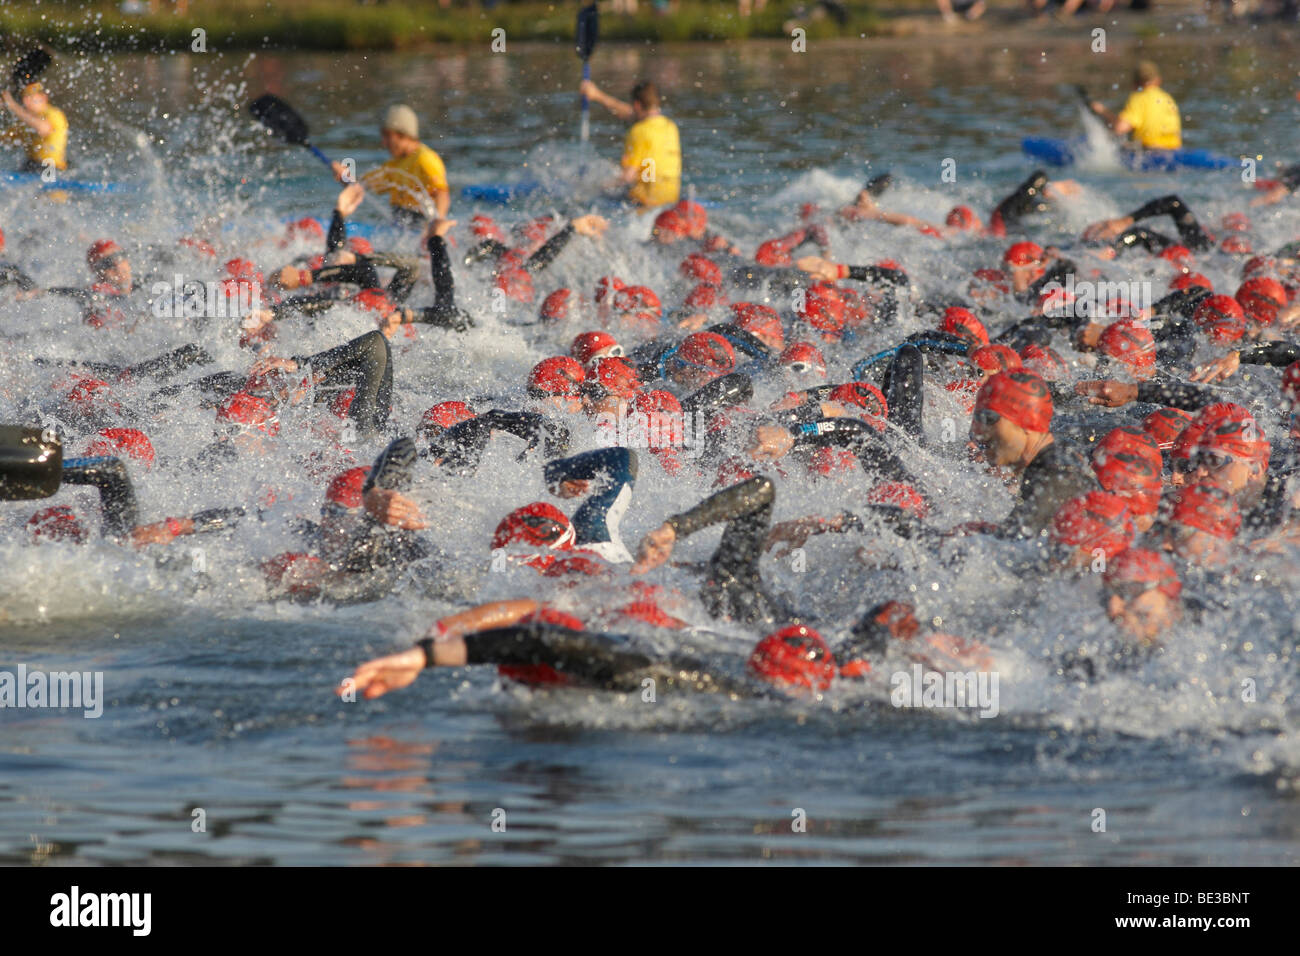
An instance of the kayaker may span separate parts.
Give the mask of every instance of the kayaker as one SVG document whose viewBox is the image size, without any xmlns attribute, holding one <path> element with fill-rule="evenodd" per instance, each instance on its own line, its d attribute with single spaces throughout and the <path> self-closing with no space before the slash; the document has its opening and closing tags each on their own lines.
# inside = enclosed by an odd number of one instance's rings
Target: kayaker
<svg viewBox="0 0 1300 956">
<path fill-rule="evenodd" d="M 1091 110 L 1102 118 L 1118 136 L 1125 136 L 1132 133 L 1135 141 L 1145 149 L 1177 150 L 1182 147 L 1180 114 L 1176 103 L 1170 94 L 1162 88 L 1159 70 L 1151 60 L 1140 60 L 1134 71 L 1135 92 L 1131 93 L 1121 112 L 1116 116 L 1097 100 L 1090 103 Z"/>
<path fill-rule="evenodd" d="M 630 104 L 602 92 L 592 81 L 584 80 L 579 88 L 582 95 L 603 106 L 622 120 L 637 120 L 627 132 L 621 164 L 620 181 L 628 187 L 626 195 L 630 201 L 644 208 L 663 206 L 675 203 L 680 199 L 681 155 L 679 132 L 675 123 L 662 114 L 660 94 L 652 81 L 642 81 L 632 89 Z"/>
<path fill-rule="evenodd" d="M 393 158 L 358 178 L 371 191 L 388 196 L 395 218 L 409 224 L 422 226 L 430 216 L 429 201 L 433 204 L 437 219 L 448 219 L 450 196 L 445 166 L 440 156 L 432 149 L 419 141 L 419 122 L 414 110 L 405 105 L 395 105 L 388 110 L 380 130 L 382 143 Z M 337 160 L 332 166 L 339 181 L 344 181 L 347 168 Z"/>
<path fill-rule="evenodd" d="M 67 169 L 66 152 L 68 122 L 64 113 L 52 104 L 41 83 L 32 81 L 22 88 L 20 103 L 7 88 L 1 94 L 4 105 L 25 128 L 10 127 L 7 138 L 20 144 L 26 152 L 26 160 L 20 171 L 40 174 L 50 162 L 56 170 Z"/>
</svg>

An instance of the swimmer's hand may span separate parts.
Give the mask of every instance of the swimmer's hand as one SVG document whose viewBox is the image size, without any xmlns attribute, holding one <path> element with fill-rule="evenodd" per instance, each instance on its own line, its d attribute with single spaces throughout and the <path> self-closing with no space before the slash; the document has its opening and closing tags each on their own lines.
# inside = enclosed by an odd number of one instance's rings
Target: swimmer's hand
<svg viewBox="0 0 1300 956">
<path fill-rule="evenodd" d="M 422 247 L 426 245 L 430 238 L 435 236 L 442 237 L 446 236 L 454 226 L 458 224 L 458 220 L 437 218 L 430 221 L 426 227 L 420 241 Z"/>
<path fill-rule="evenodd" d="M 590 214 L 575 218 L 571 221 L 574 231 L 580 235 L 595 238 L 601 238 L 607 229 L 609 224 L 607 220 L 598 215 Z"/>
<path fill-rule="evenodd" d="M 291 359 L 280 358 L 268 355 L 260 358 L 253 364 L 249 371 L 249 378 L 264 377 L 275 371 L 280 370 L 294 373 L 297 369 L 297 363 Z"/>
<path fill-rule="evenodd" d="M 698 313 L 688 316 L 680 320 L 677 324 L 679 328 L 690 331 L 697 331 L 705 326 L 709 320 L 709 316 L 705 313 Z"/>
<path fill-rule="evenodd" d="M 816 278 L 828 281 L 836 281 L 839 277 L 839 270 L 838 265 L 822 257 L 816 256 L 807 256 L 796 260 L 796 266 Z"/>
<path fill-rule="evenodd" d="M 1138 396 L 1138 385 L 1111 380 L 1094 380 L 1076 383 L 1074 390 L 1076 394 L 1088 397 L 1090 404 L 1112 407 L 1119 407 L 1136 400 Z"/>
<path fill-rule="evenodd" d="M 671 555 L 676 538 L 676 532 L 671 524 L 666 523 L 648 533 L 643 539 L 639 547 L 636 562 L 629 571 L 633 574 L 642 574 L 665 563 Z"/>
<path fill-rule="evenodd" d="M 572 479 L 562 481 L 554 488 L 552 489 L 552 493 L 562 498 L 572 498 L 579 497 L 586 493 L 589 487 L 589 482 L 582 480 Z"/>
<path fill-rule="evenodd" d="M 794 447 L 794 438 L 788 429 L 780 426 L 760 426 L 755 430 L 754 441 L 747 450 L 748 455 L 755 460 L 764 461 L 775 461 L 785 456 Z"/>
<path fill-rule="evenodd" d="M 793 549 L 802 548 L 810 535 L 817 531 L 828 530 L 820 518 L 808 517 L 779 523 L 771 527 L 763 550 L 770 552 L 778 544 L 787 544 L 788 548 L 774 556 L 779 558 L 787 556 Z"/>
<path fill-rule="evenodd" d="M 375 699 L 390 691 L 401 689 L 413 683 L 425 666 L 425 652 L 418 646 L 405 651 L 368 661 L 359 666 L 352 676 L 336 687 L 336 695 L 341 697 L 353 691 L 359 691 L 365 699 Z"/>
<path fill-rule="evenodd" d="M 364 188 L 360 183 L 352 182 L 345 186 L 337 198 L 335 208 L 345 218 L 351 215 L 360 205 L 364 198 L 365 192 Z M 331 165 L 336 168 L 336 174 L 340 181 L 344 181 L 338 171 L 343 167 L 341 163 L 336 162 Z"/>
<path fill-rule="evenodd" d="M 415 501 L 399 492 L 380 488 L 373 488 L 365 493 L 363 501 L 367 513 L 379 523 L 407 530 L 421 530 L 429 527 Z"/>
<path fill-rule="evenodd" d="M 1127 229 L 1133 225 L 1134 221 L 1129 215 L 1105 220 L 1089 225 L 1083 232 L 1082 237 L 1084 241 L 1099 241 L 1113 239 L 1117 237 Z"/>
<path fill-rule="evenodd" d="M 1043 189 L 1043 195 L 1048 199 L 1058 201 L 1078 195 L 1081 191 L 1081 186 L 1076 180 L 1054 180 L 1047 183 Z"/>
<path fill-rule="evenodd" d="M 1190 377 L 1190 381 L 1208 384 L 1224 380 L 1236 372 L 1240 363 L 1240 352 L 1232 351 L 1221 357 L 1201 365 L 1194 370 Z"/>
</svg>

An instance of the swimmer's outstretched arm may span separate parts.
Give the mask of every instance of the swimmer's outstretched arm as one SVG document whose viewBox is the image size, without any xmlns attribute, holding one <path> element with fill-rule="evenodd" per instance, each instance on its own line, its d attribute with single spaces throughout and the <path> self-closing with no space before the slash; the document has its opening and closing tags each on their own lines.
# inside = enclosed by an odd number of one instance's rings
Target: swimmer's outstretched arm
<svg viewBox="0 0 1300 956">
<path fill-rule="evenodd" d="M 373 659 L 360 665 L 351 677 L 336 688 L 336 695 L 341 696 L 353 690 L 358 691 L 368 700 L 412 684 L 422 669 L 431 666 L 464 666 L 468 661 L 468 650 L 463 636 L 489 629 L 509 626 L 538 611 L 542 605 L 531 599 L 516 599 L 485 604 L 436 620 L 423 640 L 408 650 Z"/>
</svg>

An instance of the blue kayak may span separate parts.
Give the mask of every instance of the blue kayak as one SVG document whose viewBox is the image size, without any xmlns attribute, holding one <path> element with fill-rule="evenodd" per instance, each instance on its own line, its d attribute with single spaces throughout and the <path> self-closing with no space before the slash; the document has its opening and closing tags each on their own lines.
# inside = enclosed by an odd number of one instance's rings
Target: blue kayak
<svg viewBox="0 0 1300 956">
<path fill-rule="evenodd" d="M 541 183 L 533 181 L 510 184 L 503 183 L 470 185 L 462 188 L 461 193 L 465 199 L 499 205 L 507 205 L 516 200 L 524 199 L 541 188 Z"/>
<path fill-rule="evenodd" d="M 1127 149 L 1121 152 L 1121 160 L 1125 168 L 1134 171 L 1173 171 L 1180 168 L 1199 169 L 1221 169 L 1238 167 L 1239 159 L 1205 150 L 1143 150 Z M 1022 149 L 1026 155 L 1054 166 L 1067 166 L 1075 164 L 1086 147 L 1085 140 L 1038 137 L 1028 137 L 1022 140 Z"/>
<path fill-rule="evenodd" d="M 39 173 L 15 172 L 0 173 L 0 184 L 17 185 L 34 185 L 47 190 L 63 190 L 71 192 L 92 193 L 121 193 L 130 191 L 131 187 L 126 184 L 107 182 L 98 183 L 58 178 L 51 182 L 44 181 Z"/>
</svg>

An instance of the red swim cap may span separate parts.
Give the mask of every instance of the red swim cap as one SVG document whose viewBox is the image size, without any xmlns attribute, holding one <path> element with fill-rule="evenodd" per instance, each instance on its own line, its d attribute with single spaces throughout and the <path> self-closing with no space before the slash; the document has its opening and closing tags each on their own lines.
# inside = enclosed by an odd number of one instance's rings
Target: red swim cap
<svg viewBox="0 0 1300 956">
<path fill-rule="evenodd" d="M 535 502 L 510 512 L 497 526 L 492 541 L 493 550 L 515 544 L 564 550 L 572 550 L 575 531 L 567 516 L 553 505 L 545 502 Z"/>
<path fill-rule="evenodd" d="M 996 373 L 1015 370 L 1021 368 L 1022 364 L 1020 357 L 1015 351 L 1006 345 L 999 344 L 983 345 L 969 353 L 969 360 L 977 367 L 987 372 Z"/>
<path fill-rule="evenodd" d="M 271 405 L 263 399 L 245 392 L 236 392 L 217 412 L 217 421 L 252 426 L 269 435 L 278 435 L 280 426 Z"/>
<path fill-rule="evenodd" d="M 476 413 L 464 402 L 452 400 L 435 404 L 423 413 L 420 423 L 419 430 L 423 435 L 431 436 L 443 430 L 470 419 L 476 417 Z"/>
<path fill-rule="evenodd" d="M 1069 372 L 1068 367 L 1063 357 L 1049 346 L 1030 343 L 1020 353 L 1022 367 L 1039 375 L 1046 381 L 1051 382 L 1061 381 L 1068 377 Z"/>
<path fill-rule="evenodd" d="M 1237 300 L 1230 296 L 1216 294 L 1206 298 L 1197 306 L 1193 314 L 1193 323 L 1212 340 L 1219 343 L 1228 343 L 1240 339 L 1245 331 L 1245 315 Z"/>
<path fill-rule="evenodd" d="M 705 283 L 701 283 L 694 287 L 686 297 L 684 301 L 684 307 L 696 311 L 703 311 L 727 305 L 728 299 L 724 292 L 717 286 Z"/>
<path fill-rule="evenodd" d="M 1164 450 L 1172 449 L 1180 435 L 1192 420 L 1192 416 L 1183 410 L 1171 407 L 1166 407 L 1152 412 L 1143 419 L 1143 431 L 1155 441 L 1159 449 Z"/>
<path fill-rule="evenodd" d="M 928 505 L 923 495 L 912 484 L 904 482 L 885 482 L 877 485 L 866 494 L 866 501 L 870 503 L 896 506 L 921 518 L 925 518 L 928 513 Z"/>
<path fill-rule="evenodd" d="M 395 308 L 382 289 L 372 289 L 363 290 L 356 294 L 351 301 L 359 310 L 376 312 L 382 316 L 388 316 Z"/>
<path fill-rule="evenodd" d="M 1235 297 L 1248 319 L 1260 325 L 1271 325 L 1276 322 L 1278 310 L 1286 305 L 1287 297 L 1285 289 L 1279 281 L 1271 277 L 1257 276 L 1248 279 L 1238 288 Z"/>
<path fill-rule="evenodd" d="M 540 398 L 550 395 L 576 396 L 586 377 L 584 369 L 575 359 L 568 356 L 556 356 L 541 360 L 530 372 L 528 383 L 528 392 L 531 397 Z"/>
<path fill-rule="evenodd" d="M 1191 250 L 1185 246 L 1180 244 L 1172 244 L 1159 251 L 1158 258 L 1172 262 L 1181 267 L 1185 267 L 1190 263 L 1192 256 Z"/>
<path fill-rule="evenodd" d="M 1281 390 L 1283 397 L 1289 404 L 1293 408 L 1300 406 L 1300 360 L 1288 366 L 1283 373 L 1281 381 Z"/>
<path fill-rule="evenodd" d="M 687 200 L 683 200 L 656 216 L 652 235 L 661 242 L 670 242 L 683 238 L 700 238 L 707 228 L 708 219 L 706 210 L 700 204 Z"/>
<path fill-rule="evenodd" d="M 986 329 L 982 323 L 971 310 L 960 306 L 952 306 L 945 310 L 940 326 L 940 330 L 960 337 L 979 346 L 985 346 L 989 344 L 989 337 Z"/>
<path fill-rule="evenodd" d="M 1025 430 L 1040 433 L 1049 433 L 1054 409 L 1050 390 L 1041 377 L 1034 373 L 1022 369 L 998 373 L 985 382 L 976 394 L 975 411 L 986 409 L 1007 419 Z"/>
<path fill-rule="evenodd" d="M 502 291 L 507 298 L 526 304 L 534 301 L 535 293 L 531 274 L 525 269 L 518 267 L 507 267 L 498 272 L 494 281 L 494 287 Z"/>
<path fill-rule="evenodd" d="M 348 248 L 355 254 L 368 256 L 373 255 L 374 251 L 373 245 L 370 240 L 364 237 L 356 236 L 348 238 L 347 243 Z"/>
<path fill-rule="evenodd" d="M 594 292 L 594 301 L 597 303 L 602 303 L 608 298 L 612 299 L 614 293 L 625 288 L 625 283 L 620 278 L 609 276 L 605 276 L 597 281 Z"/>
<path fill-rule="evenodd" d="M 570 354 L 577 360 L 585 366 L 597 359 L 609 357 L 620 357 L 624 354 L 622 347 L 610 333 L 603 331 L 589 331 L 581 333 L 575 337 L 570 347 Z"/>
<path fill-rule="evenodd" d="M 1238 235 L 1229 235 L 1222 240 L 1219 247 L 1222 252 L 1233 254 L 1250 254 L 1253 250 L 1251 243 L 1243 237 Z"/>
<path fill-rule="evenodd" d="M 1102 333 L 1098 342 L 1098 351 L 1136 370 L 1146 371 L 1155 368 L 1157 354 L 1155 341 L 1149 328 L 1133 320 L 1124 320 L 1110 324 Z"/>
<path fill-rule="evenodd" d="M 1005 264 L 1017 267 L 1037 266 L 1042 262 L 1044 255 L 1043 249 L 1035 243 L 1027 241 L 1021 241 L 1011 245 L 1004 254 L 1002 260 Z"/>
<path fill-rule="evenodd" d="M 679 271 L 684 277 L 701 282 L 720 286 L 723 282 L 723 273 L 718 265 L 700 253 L 691 253 L 679 264 Z"/>
<path fill-rule="evenodd" d="M 1090 551 L 1102 550 L 1108 560 L 1132 545 L 1136 532 L 1128 502 L 1117 495 L 1102 491 L 1093 491 L 1068 501 L 1057 510 L 1050 531 L 1050 538 L 1055 542 Z"/>
<path fill-rule="evenodd" d="M 735 356 L 733 347 L 724 337 L 716 333 L 706 332 L 697 332 L 686 337 L 679 346 L 676 353 L 676 359 L 686 364 L 724 374 L 732 372 L 735 366 Z"/>
<path fill-rule="evenodd" d="M 338 474 L 330 481 L 326 491 L 326 503 L 347 510 L 360 509 L 363 505 L 363 487 L 369 472 L 369 467 L 356 467 Z"/>
<path fill-rule="evenodd" d="M 812 328 L 822 333 L 822 337 L 829 341 L 837 340 L 841 335 L 846 318 L 844 301 L 832 285 L 816 284 L 805 291 L 803 307 L 798 312 Z"/>
<path fill-rule="evenodd" d="M 1136 515 L 1154 514 L 1158 508 L 1161 490 L 1162 455 L 1156 441 L 1144 432 L 1130 427 L 1115 428 L 1103 438 L 1092 451 L 1092 467 L 1102 489 L 1127 499 Z"/>
<path fill-rule="evenodd" d="M 287 224 L 285 231 L 285 243 L 291 242 L 301 239 L 325 239 L 325 231 L 319 221 L 310 217 L 306 217 L 297 221 Z"/>
<path fill-rule="evenodd" d="M 733 321 L 737 327 L 757 337 L 772 350 L 781 351 L 785 347 L 783 326 L 780 317 L 776 311 L 765 305 L 748 302 L 732 303 Z"/>
<path fill-rule="evenodd" d="M 115 241 L 107 239 L 97 241 L 90 246 L 86 255 L 87 262 L 92 271 L 99 272 L 111 267 L 123 254 L 121 249 Z"/>
<path fill-rule="evenodd" d="M 558 321 L 567 318 L 569 314 L 572 296 L 572 291 L 566 288 L 561 288 L 552 292 L 544 299 L 539 311 L 539 319 L 543 321 Z"/>
<path fill-rule="evenodd" d="M 1170 282 L 1168 288 L 1172 291 L 1182 291 L 1194 287 L 1204 288 L 1208 291 L 1213 291 L 1213 284 L 1207 277 L 1200 273 L 1192 272 L 1185 272 L 1177 274 Z"/>
<path fill-rule="evenodd" d="M 830 401 L 863 409 L 862 418 L 878 430 L 883 431 L 888 414 L 888 408 L 885 396 L 877 386 L 868 382 L 852 382 L 836 386 L 828 395 Z"/>
<path fill-rule="evenodd" d="M 826 378 L 826 365 L 824 357 L 819 349 L 807 342 L 796 342 L 787 347 L 780 355 L 779 362 L 783 367 L 799 375 L 807 375 L 822 379 Z"/>
<path fill-rule="evenodd" d="M 92 457 L 126 455 L 149 466 L 155 461 L 155 451 L 148 437 L 142 432 L 133 428 L 106 428 L 99 431 L 87 449 L 86 455 Z"/>
<path fill-rule="evenodd" d="M 53 506 L 38 511 L 26 523 L 29 532 L 36 539 L 82 544 L 87 536 L 84 528 L 71 509 L 65 506 Z"/>
<path fill-rule="evenodd" d="M 657 317 L 662 316 L 662 303 L 656 293 L 648 287 L 643 285 L 626 285 L 616 290 L 613 299 L 613 306 L 616 310 L 627 313 L 634 312 L 642 313 L 648 312 Z"/>
<path fill-rule="evenodd" d="M 1270 445 L 1261 427 L 1249 411 L 1237 405 L 1229 405 L 1227 410 L 1202 418 L 1205 428 L 1196 447 L 1197 454 L 1204 451 L 1215 452 L 1240 460 L 1258 462 L 1263 468 L 1267 468 L 1270 452 Z"/>
<path fill-rule="evenodd" d="M 1181 490 L 1174 498 L 1173 506 L 1168 520 L 1170 524 L 1174 524 L 1202 531 L 1224 540 L 1230 540 L 1236 536 L 1241 527 L 1241 516 L 1237 505 L 1226 491 L 1214 485 L 1203 483 Z"/>
<path fill-rule="evenodd" d="M 623 357 L 607 357 L 594 360 L 586 380 L 599 383 L 608 394 L 621 398 L 630 399 L 641 389 L 641 383 L 635 368 Z"/>
<path fill-rule="evenodd" d="M 1130 548 L 1107 562 L 1107 567 L 1103 574 L 1103 582 L 1110 590 L 1117 590 L 1125 586 L 1138 585 L 1140 590 L 1157 590 L 1174 600 L 1180 597 L 1182 585 L 1173 566 L 1165 555 L 1151 549 Z"/>
<path fill-rule="evenodd" d="M 981 222 L 969 206 L 959 205 L 950 210 L 945 219 L 946 225 L 968 231 L 977 231 L 982 228 Z"/>
<path fill-rule="evenodd" d="M 470 219 L 472 235 L 479 239 L 492 239 L 503 244 L 507 242 L 506 235 L 490 216 L 482 215 L 475 215 Z"/>
<path fill-rule="evenodd" d="M 766 637 L 757 644 L 748 661 L 749 669 L 766 681 L 811 689 L 824 690 L 829 687 L 836 673 L 835 659 L 824 641 L 816 631 L 801 625 L 790 625 Z"/>
</svg>

